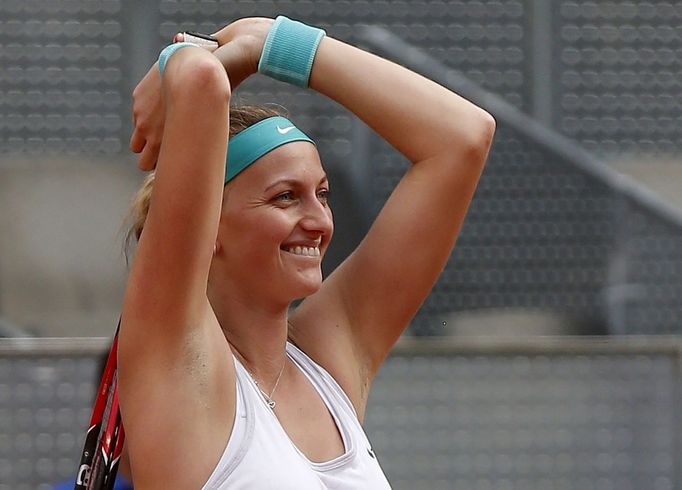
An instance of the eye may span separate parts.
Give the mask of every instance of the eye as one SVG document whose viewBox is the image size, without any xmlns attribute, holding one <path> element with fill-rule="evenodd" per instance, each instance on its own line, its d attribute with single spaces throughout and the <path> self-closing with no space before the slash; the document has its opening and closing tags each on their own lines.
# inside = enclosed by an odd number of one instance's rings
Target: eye
<svg viewBox="0 0 682 490">
<path fill-rule="evenodd" d="M 292 201 L 294 198 L 294 193 L 290 191 L 286 191 L 275 196 L 274 200 L 278 202 L 284 202 L 284 203 Z"/>
<path fill-rule="evenodd" d="M 317 196 L 321 203 L 325 204 L 325 206 L 328 202 L 329 195 L 330 193 L 329 189 L 322 189 L 317 192 Z"/>
</svg>

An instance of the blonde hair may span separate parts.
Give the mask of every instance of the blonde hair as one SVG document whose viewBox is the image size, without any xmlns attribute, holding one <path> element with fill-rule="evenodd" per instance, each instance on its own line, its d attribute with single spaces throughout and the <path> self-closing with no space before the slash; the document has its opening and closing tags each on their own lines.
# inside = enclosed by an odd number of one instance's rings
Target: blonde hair
<svg viewBox="0 0 682 490">
<path fill-rule="evenodd" d="M 128 212 L 123 224 L 127 229 L 123 244 L 123 251 L 127 265 L 129 262 L 129 254 L 133 241 L 138 242 L 141 236 L 150 206 L 155 175 L 153 170 L 144 180 L 142 185 L 131 201 Z M 229 134 L 230 138 L 250 126 L 264 119 L 275 116 L 285 116 L 286 112 L 278 106 L 263 106 L 241 105 L 230 108 L 230 121 Z"/>
</svg>

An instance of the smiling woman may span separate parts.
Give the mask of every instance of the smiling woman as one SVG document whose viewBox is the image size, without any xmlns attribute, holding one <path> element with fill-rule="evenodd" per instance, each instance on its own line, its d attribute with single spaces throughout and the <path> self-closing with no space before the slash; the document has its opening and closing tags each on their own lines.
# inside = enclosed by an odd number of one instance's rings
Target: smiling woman
<svg viewBox="0 0 682 490">
<path fill-rule="evenodd" d="M 311 142 L 296 140 L 280 146 L 260 157 L 257 165 L 252 165 L 226 186 L 226 198 L 223 203 L 217 238 L 217 251 L 209 280 L 209 297 L 222 298 L 227 294 L 238 295 L 259 291 L 261 297 L 248 299 L 250 306 L 256 306 L 261 298 L 268 303 L 278 298 L 287 309 L 292 300 L 305 297 L 319 289 L 322 279 L 320 263 L 334 231 L 331 212 L 327 202 L 328 182 L 315 146 Z M 307 253 L 311 248 L 316 255 L 303 254 L 304 247 Z M 279 137 L 286 141 L 291 137 L 289 133 Z M 277 133 L 274 124 L 270 131 Z M 254 230 L 258 230 L 258 235 L 254 238 Z M 222 279 L 213 281 L 213 277 Z"/>
<path fill-rule="evenodd" d="M 324 35 L 323 31 L 280 17 L 240 19 L 215 34 L 220 46 L 213 51 L 182 42 L 167 48 L 134 91 L 132 151 L 140 153 L 139 168 L 152 172 L 135 200 L 127 243 L 138 240 L 124 299 L 119 338 L 119 389 L 127 452 L 135 488 L 192 489 L 384 489 L 390 487 L 362 427 L 371 382 L 380 365 L 431 289 L 450 254 L 482 170 L 495 129 L 492 116 L 448 90 L 408 70 Z M 287 82 L 309 87 L 339 103 L 358 116 L 413 163 L 392 194 L 361 245 L 324 281 L 320 265 L 333 234 L 332 214 L 328 204 L 329 183 L 313 141 L 286 118 L 268 108 L 228 107 L 232 90 L 257 71 Z M 301 304 L 290 314 L 290 304 L 303 297 Z"/>
</svg>

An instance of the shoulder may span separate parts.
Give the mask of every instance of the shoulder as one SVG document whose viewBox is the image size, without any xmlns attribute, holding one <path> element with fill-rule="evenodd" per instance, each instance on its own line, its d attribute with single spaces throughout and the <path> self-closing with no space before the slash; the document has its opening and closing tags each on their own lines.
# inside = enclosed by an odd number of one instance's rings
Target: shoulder
<svg viewBox="0 0 682 490">
<path fill-rule="evenodd" d="M 363 418 L 371 379 L 370 365 L 354 345 L 348 318 L 338 312 L 333 306 L 325 308 L 322 301 L 309 302 L 310 296 L 291 314 L 289 322 L 289 338 L 296 348 L 332 377 L 350 401 L 360 420 Z"/>
</svg>

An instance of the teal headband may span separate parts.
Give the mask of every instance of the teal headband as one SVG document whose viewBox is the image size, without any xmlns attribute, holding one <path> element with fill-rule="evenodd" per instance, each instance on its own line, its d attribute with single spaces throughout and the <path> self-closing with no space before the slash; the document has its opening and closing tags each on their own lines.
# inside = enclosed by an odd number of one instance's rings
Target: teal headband
<svg viewBox="0 0 682 490">
<path fill-rule="evenodd" d="M 228 149 L 225 178 L 225 184 L 256 160 L 274 149 L 287 143 L 298 141 L 305 141 L 315 144 L 313 140 L 300 130 L 294 126 L 292 122 L 281 116 L 274 116 L 260 121 L 243 130 L 230 139 L 228 143 Z"/>
</svg>

